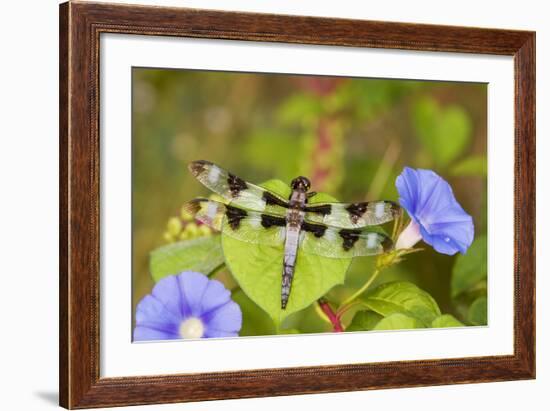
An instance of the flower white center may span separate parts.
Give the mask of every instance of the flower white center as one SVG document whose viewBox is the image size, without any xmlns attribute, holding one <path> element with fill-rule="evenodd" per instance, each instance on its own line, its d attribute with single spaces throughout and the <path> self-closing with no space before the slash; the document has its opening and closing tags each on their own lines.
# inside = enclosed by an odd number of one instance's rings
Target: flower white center
<svg viewBox="0 0 550 411">
<path fill-rule="evenodd" d="M 412 220 L 409 224 L 401 233 L 398 238 L 396 242 L 395 249 L 405 249 L 412 248 L 416 243 L 422 239 L 419 225 Z"/>
<path fill-rule="evenodd" d="M 201 338 L 204 334 L 205 328 L 203 322 L 199 318 L 191 317 L 186 319 L 180 324 L 179 331 L 181 337 L 185 339 L 190 339 Z"/>
</svg>

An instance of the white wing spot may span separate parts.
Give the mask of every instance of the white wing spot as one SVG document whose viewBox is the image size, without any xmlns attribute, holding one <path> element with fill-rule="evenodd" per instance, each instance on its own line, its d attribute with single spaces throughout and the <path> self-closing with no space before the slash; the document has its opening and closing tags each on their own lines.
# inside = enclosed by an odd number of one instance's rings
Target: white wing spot
<svg viewBox="0 0 550 411">
<path fill-rule="evenodd" d="M 261 202 L 259 200 L 257 204 L 259 206 L 257 207 L 258 211 L 264 211 L 266 207 L 266 201 L 262 199 Z"/>
<path fill-rule="evenodd" d="M 324 237 L 327 241 L 331 242 L 335 242 L 336 240 L 336 233 L 334 229 L 330 228 L 328 228 L 325 232 Z"/>
<path fill-rule="evenodd" d="M 385 203 L 381 202 L 379 203 L 377 203 L 375 207 L 375 214 L 376 218 L 380 218 L 384 215 L 385 211 Z"/>
<path fill-rule="evenodd" d="M 375 234 L 369 234 L 367 237 L 367 244 L 366 244 L 368 249 L 372 249 L 376 247 L 377 241 L 378 236 Z"/>
<path fill-rule="evenodd" d="M 218 182 L 219 177 L 221 173 L 220 169 L 218 167 L 214 166 L 212 166 L 209 172 L 208 177 L 208 181 L 212 184 Z"/>
<path fill-rule="evenodd" d="M 252 227 L 255 229 L 259 229 L 261 225 L 261 218 L 255 217 L 253 218 L 251 218 L 248 220 L 251 227 Z"/>
<path fill-rule="evenodd" d="M 218 207 L 216 203 L 212 201 L 209 201 L 208 203 L 206 215 L 207 214 L 208 219 L 213 220 L 216 216 Z"/>
</svg>

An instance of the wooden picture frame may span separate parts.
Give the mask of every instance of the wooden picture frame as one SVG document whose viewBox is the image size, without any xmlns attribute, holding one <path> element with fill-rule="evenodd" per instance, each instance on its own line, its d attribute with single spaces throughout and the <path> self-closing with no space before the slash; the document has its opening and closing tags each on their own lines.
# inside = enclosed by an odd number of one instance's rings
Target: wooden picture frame
<svg viewBox="0 0 550 411">
<path fill-rule="evenodd" d="M 527 379 L 535 378 L 535 32 L 413 24 L 198 10 L 192 9 L 68 2 L 60 5 L 60 404 L 67 408 L 84 408 L 329 392 Z M 100 251 L 99 186 L 99 61 L 100 37 L 101 33 L 123 33 L 127 34 L 277 42 L 445 52 L 477 53 L 513 56 L 515 76 L 515 126 L 514 355 L 452 359 L 407 361 L 314 367 L 117 378 L 100 378 L 99 361 L 99 255 Z"/>
</svg>

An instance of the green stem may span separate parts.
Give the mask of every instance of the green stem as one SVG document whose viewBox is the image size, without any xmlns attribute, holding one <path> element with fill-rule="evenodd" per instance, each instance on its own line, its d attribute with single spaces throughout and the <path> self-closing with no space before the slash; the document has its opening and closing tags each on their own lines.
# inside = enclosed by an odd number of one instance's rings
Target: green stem
<svg viewBox="0 0 550 411">
<path fill-rule="evenodd" d="M 364 303 L 360 301 L 354 301 L 349 304 L 344 306 L 340 306 L 336 313 L 340 318 L 347 312 L 351 309 L 356 306 L 360 306 L 364 305 Z"/>
<path fill-rule="evenodd" d="M 340 311 L 347 305 L 352 302 L 357 298 L 370 287 L 370 286 L 380 273 L 381 269 L 377 268 L 367 282 L 358 290 L 351 296 L 344 301 L 341 305 L 341 309 L 338 311 Z"/>
</svg>

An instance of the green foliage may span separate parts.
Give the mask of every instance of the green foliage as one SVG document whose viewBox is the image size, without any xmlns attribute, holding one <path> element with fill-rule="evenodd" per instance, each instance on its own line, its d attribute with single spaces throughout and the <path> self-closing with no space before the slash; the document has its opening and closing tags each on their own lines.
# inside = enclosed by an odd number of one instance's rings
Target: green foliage
<svg viewBox="0 0 550 411">
<path fill-rule="evenodd" d="M 468 311 L 468 320 L 471 324 L 479 326 L 482 325 L 487 325 L 487 297 L 479 297 L 472 303 Z"/>
<path fill-rule="evenodd" d="M 186 270 L 194 270 L 212 274 L 224 261 L 220 235 L 195 240 L 195 236 L 210 235 L 206 226 L 196 224 L 190 216 L 169 219 L 183 203 L 194 197 L 208 195 L 184 167 L 191 160 L 208 159 L 252 182 L 276 177 L 286 182 L 300 174 L 310 177 L 314 189 L 327 192 L 344 201 L 383 199 L 396 200 L 395 179 L 405 165 L 434 169 L 451 183 L 457 198 L 474 219 L 478 240 L 465 256 L 450 257 L 439 255 L 429 248 L 384 271 L 371 287 L 391 281 L 407 281 L 421 285 L 434 298 L 410 288 L 410 298 L 397 301 L 377 300 L 366 294 L 370 307 L 365 305 L 355 315 L 346 331 L 372 330 L 375 326 L 405 328 L 420 324 L 425 327 L 444 327 L 461 324 L 474 325 L 483 323 L 483 300 L 473 303 L 479 297 L 486 297 L 486 253 L 476 259 L 477 248 L 486 230 L 486 147 L 483 108 L 487 85 L 475 84 L 373 79 L 322 78 L 321 83 L 309 82 L 302 76 L 150 69 L 135 69 L 133 79 L 134 102 L 133 175 L 133 274 L 132 282 L 133 306 L 150 291 L 154 280 Z M 280 288 L 283 252 L 279 249 L 261 248 L 240 244 L 227 253 L 228 261 L 239 260 L 234 268 L 238 281 L 227 270 L 215 275 L 228 288 L 243 311 L 242 335 L 263 335 L 277 333 L 319 333 L 333 329 L 311 303 L 319 296 L 328 299 L 334 308 L 364 283 L 374 269 L 376 258 L 357 258 L 346 274 L 349 262 L 300 256 L 288 309 L 280 316 Z M 442 307 L 453 307 L 449 314 L 440 315 L 435 299 Z M 276 183 L 286 196 L 289 186 Z M 303 300 L 308 307 L 301 309 L 296 302 Z M 165 242 L 174 242 L 170 246 L 155 248 Z"/>
<path fill-rule="evenodd" d="M 268 313 L 278 327 L 287 316 L 305 308 L 329 291 L 334 286 L 344 282 L 346 272 L 352 259 L 334 259 L 311 255 L 301 252 L 298 257 L 289 301 L 285 310 L 281 310 L 281 281 L 284 252 L 282 247 L 274 247 L 243 242 L 222 234 L 222 245 L 227 264 L 238 284 L 251 300 Z M 291 193 L 288 185 L 278 180 L 272 180 L 262 185 L 286 198 Z M 326 201 L 335 201 L 332 197 L 320 193 L 313 198 L 312 203 Z"/>
<path fill-rule="evenodd" d="M 402 313 L 397 312 L 384 318 L 377 323 L 373 330 L 396 330 L 407 329 L 424 328 L 425 326 L 421 321 L 416 318 Z"/>
<path fill-rule="evenodd" d="M 260 129 L 255 131 L 247 137 L 242 149 L 242 154 L 249 159 L 248 165 L 256 168 L 257 170 L 272 173 L 282 179 L 288 179 L 289 181 L 297 175 L 299 162 L 302 158 L 302 152 L 296 146 L 296 137 L 284 130 L 270 129 Z M 286 156 L 281 156 L 275 164 L 273 164 L 273 153 L 284 150 Z"/>
<path fill-rule="evenodd" d="M 472 126 L 471 121 L 464 109 L 459 106 L 452 105 L 444 108 L 440 107 L 434 99 L 429 98 L 425 98 L 418 101 L 414 107 L 413 112 L 413 123 L 417 134 L 421 142 L 432 158 L 436 165 L 443 167 L 449 164 L 463 153 L 470 142 L 472 134 Z"/>
<path fill-rule="evenodd" d="M 456 164 L 451 168 L 450 173 L 455 176 L 487 176 L 487 158 L 484 156 L 473 156 L 464 159 Z"/>
<path fill-rule="evenodd" d="M 474 292 L 476 290 L 486 287 L 487 269 L 487 239 L 486 235 L 480 235 L 471 245 L 466 254 L 458 256 L 452 271 L 451 286 L 451 294 L 454 299 L 462 294 Z"/>
<path fill-rule="evenodd" d="M 346 331 L 365 331 L 372 330 L 380 320 L 384 318 L 383 316 L 375 312 L 367 310 L 363 310 L 356 312 L 350 324 L 346 329 Z"/>
<path fill-rule="evenodd" d="M 220 236 L 215 236 L 201 237 L 194 239 L 175 243 L 163 246 L 152 251 L 150 255 L 150 271 L 155 283 L 166 276 L 179 273 L 187 270 L 200 272 L 208 275 L 218 269 L 224 263 L 224 258 L 220 241 Z"/>
<path fill-rule="evenodd" d="M 410 288 L 409 293 L 416 294 L 412 297 L 408 298 L 407 308 L 403 302 L 403 291 L 396 293 L 402 295 L 394 299 L 398 301 L 392 309 L 378 309 L 390 315 L 382 315 L 376 312 L 368 310 L 357 311 L 346 331 L 394 330 L 396 329 L 429 328 L 438 328 L 459 327 L 466 326 L 450 314 L 438 315 L 434 317 L 440 310 L 427 293 L 423 292 L 419 293 L 416 287 L 405 287 Z M 430 323 L 426 323 L 425 319 L 433 317 Z M 425 315 L 425 307 L 430 311 L 428 315 Z M 392 298 L 385 298 L 386 301 Z M 424 321 L 420 319 L 424 317 Z"/>
<path fill-rule="evenodd" d="M 408 282 L 389 282 L 381 285 L 367 294 L 366 298 L 362 299 L 363 305 L 375 312 L 385 317 L 389 316 L 396 313 L 404 314 L 417 319 L 425 326 L 429 326 L 435 318 L 441 314 L 440 310 L 436 302 L 430 295 L 413 284 Z"/>
<path fill-rule="evenodd" d="M 297 329 L 283 329 L 285 330 L 281 330 L 280 334 L 286 335 L 297 334 L 301 334 L 301 331 Z"/>
<path fill-rule="evenodd" d="M 440 328 L 457 327 L 461 327 L 465 326 L 463 323 L 458 320 L 453 316 L 449 314 L 445 314 L 436 318 L 432 321 L 431 326 L 433 328 Z"/>
<path fill-rule="evenodd" d="M 278 111 L 278 118 L 283 125 L 290 125 L 290 126 L 298 124 L 308 125 L 316 121 L 322 112 L 323 111 L 322 100 L 311 94 L 299 93 L 301 94 L 295 94 L 288 98 L 281 106 Z"/>
<path fill-rule="evenodd" d="M 274 324 L 270 317 L 251 300 L 246 295 L 242 290 L 238 290 L 232 293 L 232 298 L 240 307 L 243 314 L 243 323 L 239 335 L 242 336 L 267 335 L 275 333 Z"/>
<path fill-rule="evenodd" d="M 487 254 L 487 239 L 486 235 L 480 235 L 473 243 L 465 255 L 459 255 L 456 259 L 452 272 L 451 283 L 451 295 L 463 320 L 472 325 L 485 325 L 487 321 Z"/>
<path fill-rule="evenodd" d="M 396 83 L 378 79 L 371 79 L 367 82 L 344 82 L 331 97 L 330 106 L 335 110 L 350 110 L 359 121 L 368 121 L 373 119 L 389 108 L 403 97 L 413 91 L 422 87 L 422 83 L 411 81 L 402 81 L 398 86 Z"/>
</svg>

